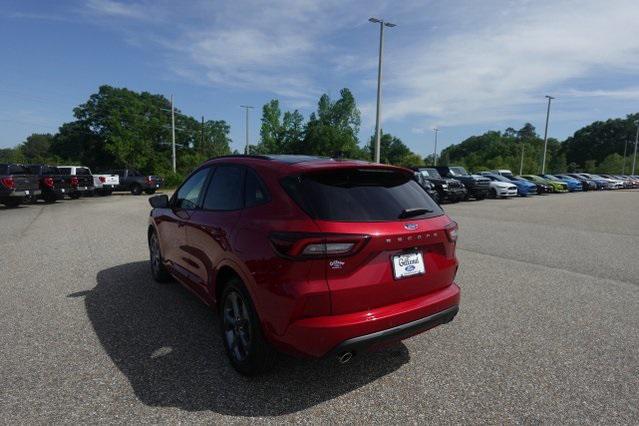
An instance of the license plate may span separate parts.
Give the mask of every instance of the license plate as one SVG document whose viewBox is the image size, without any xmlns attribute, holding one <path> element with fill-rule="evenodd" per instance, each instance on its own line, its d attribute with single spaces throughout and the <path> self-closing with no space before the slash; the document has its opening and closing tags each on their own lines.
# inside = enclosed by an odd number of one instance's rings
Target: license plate
<svg viewBox="0 0 639 426">
<path fill-rule="evenodd" d="M 417 275 L 425 274 L 425 267 L 422 254 L 421 252 L 412 252 L 393 256 L 392 261 L 393 264 L 394 278 L 399 279 Z"/>
<path fill-rule="evenodd" d="M 29 195 L 30 194 L 29 190 L 25 190 L 25 195 Z"/>
<path fill-rule="evenodd" d="M 61 188 L 61 192 L 64 193 L 65 191 L 64 187 L 62 190 Z"/>
</svg>

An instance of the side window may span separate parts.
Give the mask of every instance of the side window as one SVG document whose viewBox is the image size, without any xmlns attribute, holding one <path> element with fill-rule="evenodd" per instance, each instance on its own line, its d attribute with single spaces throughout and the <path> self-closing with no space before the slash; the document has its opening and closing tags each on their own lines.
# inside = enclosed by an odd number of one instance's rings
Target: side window
<svg viewBox="0 0 639 426">
<path fill-rule="evenodd" d="M 242 186 L 244 175 L 244 169 L 239 167 L 231 166 L 221 166 L 216 169 L 209 185 L 204 201 L 203 208 L 209 210 L 214 210 L 229 211 L 243 208 L 243 195 Z"/>
<path fill-rule="evenodd" d="M 211 168 L 206 167 L 192 175 L 179 189 L 175 196 L 174 203 L 174 207 L 185 209 L 194 209 L 198 207 L 198 202 L 205 182 Z"/>
<path fill-rule="evenodd" d="M 245 190 L 244 207 L 250 207 L 261 204 L 267 201 L 268 197 L 265 189 L 255 172 L 251 170 L 247 170 L 246 174 L 245 183 Z"/>
</svg>

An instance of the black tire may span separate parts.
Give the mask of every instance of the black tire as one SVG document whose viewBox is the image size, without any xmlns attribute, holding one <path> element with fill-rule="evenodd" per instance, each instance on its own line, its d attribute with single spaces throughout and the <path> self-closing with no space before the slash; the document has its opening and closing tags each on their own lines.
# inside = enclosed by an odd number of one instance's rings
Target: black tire
<svg viewBox="0 0 639 426">
<path fill-rule="evenodd" d="M 148 195 L 152 195 L 155 194 L 156 190 L 157 189 L 147 189 L 143 191 Z"/>
<path fill-rule="evenodd" d="M 241 280 L 233 277 L 224 287 L 219 305 L 219 320 L 221 337 L 228 357 L 234 369 L 244 376 L 255 376 L 268 370 L 272 365 L 275 356 L 275 352 L 264 338 L 259 319 L 249 294 Z"/>
<path fill-rule="evenodd" d="M 112 190 L 106 190 L 104 191 L 103 191 L 102 195 L 105 196 L 111 196 L 113 192 Z"/>
<path fill-rule="evenodd" d="M 489 193 L 490 198 L 496 199 L 497 197 L 497 193 L 495 189 L 494 188 L 490 188 Z"/>
<path fill-rule="evenodd" d="M 22 202 L 22 199 L 18 198 L 6 198 L 1 200 L 1 203 L 5 205 L 8 208 L 15 208 L 19 206 Z"/>
<path fill-rule="evenodd" d="M 479 201 L 486 199 L 484 198 L 486 198 L 486 194 L 481 194 L 483 195 L 478 195 L 474 198 Z"/>
<path fill-rule="evenodd" d="M 56 198 L 55 194 L 46 194 L 42 197 L 45 203 L 50 204 L 55 203 L 57 200 L 57 196 Z"/>
<path fill-rule="evenodd" d="M 136 184 L 131 187 L 130 191 L 132 195 L 141 195 L 143 191 L 142 187 L 138 184 Z"/>
<path fill-rule="evenodd" d="M 74 192 L 76 193 L 72 193 L 68 196 L 70 196 L 70 198 L 74 200 L 79 199 L 81 194 L 78 192 Z"/>
<path fill-rule="evenodd" d="M 150 264 L 152 275 L 155 281 L 160 283 L 164 283 L 172 281 L 172 277 L 164 265 L 160 249 L 159 242 L 156 232 L 154 230 L 149 236 L 148 240 L 149 250 Z"/>
</svg>

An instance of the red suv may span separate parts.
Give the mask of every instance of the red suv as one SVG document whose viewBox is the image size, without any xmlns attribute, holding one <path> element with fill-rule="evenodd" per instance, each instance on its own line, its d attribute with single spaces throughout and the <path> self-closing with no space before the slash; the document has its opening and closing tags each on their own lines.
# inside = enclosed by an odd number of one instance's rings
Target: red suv
<svg viewBox="0 0 639 426">
<path fill-rule="evenodd" d="M 167 281 L 174 277 L 208 305 L 217 307 L 224 346 L 234 368 L 248 376 L 266 369 L 275 350 L 309 357 L 337 356 L 341 363 L 368 349 L 411 336 L 452 320 L 458 311 L 461 289 L 453 282 L 459 265 L 455 255 L 457 227 L 413 178 L 413 172 L 407 169 L 358 161 L 346 161 L 304 156 L 228 156 L 210 160 L 193 172 L 169 199 L 165 194 L 150 198 L 152 209 L 148 230 L 152 274 L 157 281 Z"/>
</svg>

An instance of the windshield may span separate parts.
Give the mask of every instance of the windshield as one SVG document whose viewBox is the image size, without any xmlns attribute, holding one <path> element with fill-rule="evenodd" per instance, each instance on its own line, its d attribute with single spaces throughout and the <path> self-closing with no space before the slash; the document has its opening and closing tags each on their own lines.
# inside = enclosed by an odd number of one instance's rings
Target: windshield
<svg viewBox="0 0 639 426">
<path fill-rule="evenodd" d="M 486 175 L 492 177 L 499 181 L 504 182 L 511 183 L 511 181 L 507 178 L 501 175 L 495 174 L 489 174 L 491 175 Z"/>
<path fill-rule="evenodd" d="M 550 175 L 548 174 L 544 176 L 546 178 L 552 180 L 561 181 L 561 179 L 553 175 Z"/>
<path fill-rule="evenodd" d="M 451 167 L 449 168 L 451 176 L 468 176 L 468 174 L 466 170 L 462 167 Z"/>
<path fill-rule="evenodd" d="M 441 179 L 441 177 L 437 170 L 432 168 L 428 168 L 424 169 L 419 169 L 420 172 L 425 178 Z"/>
<path fill-rule="evenodd" d="M 282 185 L 291 197 L 311 216 L 323 220 L 350 222 L 391 221 L 399 220 L 404 211 L 422 209 L 423 213 L 412 217 L 423 218 L 443 215 L 443 211 L 430 197 L 421 186 L 407 175 L 393 170 L 383 169 L 332 169 L 324 171 L 306 174 L 299 176 L 290 176 L 282 180 Z"/>
</svg>

